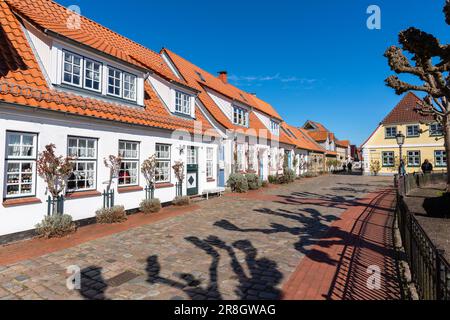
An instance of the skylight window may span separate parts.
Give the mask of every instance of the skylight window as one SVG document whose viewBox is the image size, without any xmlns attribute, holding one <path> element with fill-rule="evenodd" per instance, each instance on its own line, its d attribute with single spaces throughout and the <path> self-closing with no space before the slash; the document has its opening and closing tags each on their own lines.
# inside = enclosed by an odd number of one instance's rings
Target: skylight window
<svg viewBox="0 0 450 320">
<path fill-rule="evenodd" d="M 243 100 L 243 101 L 247 102 L 247 100 L 241 92 L 240 95 Z"/>
<path fill-rule="evenodd" d="M 196 71 L 197 76 L 199 77 L 201 81 L 206 82 L 206 80 L 202 74 L 200 72 Z"/>
</svg>

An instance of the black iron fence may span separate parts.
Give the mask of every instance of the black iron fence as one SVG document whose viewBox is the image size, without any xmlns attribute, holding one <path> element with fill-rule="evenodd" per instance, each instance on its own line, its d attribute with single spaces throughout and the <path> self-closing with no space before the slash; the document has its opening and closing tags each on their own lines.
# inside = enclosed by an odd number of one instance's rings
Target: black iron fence
<svg viewBox="0 0 450 320">
<path fill-rule="evenodd" d="M 155 191 L 154 185 L 149 185 L 151 186 L 146 186 L 145 189 L 146 200 L 154 199 L 154 189 Z"/>
<path fill-rule="evenodd" d="M 47 207 L 47 214 L 48 216 L 57 215 L 63 215 L 64 213 L 64 203 L 65 199 L 63 195 L 59 195 L 58 197 L 54 198 L 53 197 L 49 195 L 47 201 L 48 206 Z"/>
<path fill-rule="evenodd" d="M 110 208 L 114 207 L 114 202 L 115 194 L 114 189 L 110 189 L 109 191 L 105 190 L 102 194 L 103 198 L 103 208 Z"/>
<path fill-rule="evenodd" d="M 420 299 L 425 300 L 450 300 L 450 265 L 444 257 L 444 251 L 437 248 L 430 239 L 413 214 L 409 210 L 404 200 L 404 196 L 408 194 L 412 189 L 432 183 L 446 181 L 446 174 L 417 174 L 400 177 L 396 176 L 395 181 L 397 188 L 397 198 L 396 215 L 403 245 L 410 268 L 412 276 L 412 280 L 417 288 Z"/>
</svg>

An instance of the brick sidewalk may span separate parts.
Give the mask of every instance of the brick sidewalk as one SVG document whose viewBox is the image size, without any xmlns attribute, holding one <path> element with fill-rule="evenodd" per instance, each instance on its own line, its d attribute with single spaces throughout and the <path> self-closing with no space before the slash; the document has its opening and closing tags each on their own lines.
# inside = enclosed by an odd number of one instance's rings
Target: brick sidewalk
<svg viewBox="0 0 450 320">
<path fill-rule="evenodd" d="M 392 190 L 388 190 L 378 193 L 372 193 L 364 203 L 350 207 L 342 215 L 340 220 L 334 222 L 329 230 L 312 248 L 283 287 L 284 299 L 289 300 L 384 300 L 401 299 L 395 260 L 395 252 L 393 248 L 392 228 L 393 222 L 393 209 L 395 196 Z M 371 266 L 376 266 L 380 268 L 381 274 L 381 284 L 380 289 L 369 289 L 367 284 L 370 274 L 367 269 Z"/>
</svg>

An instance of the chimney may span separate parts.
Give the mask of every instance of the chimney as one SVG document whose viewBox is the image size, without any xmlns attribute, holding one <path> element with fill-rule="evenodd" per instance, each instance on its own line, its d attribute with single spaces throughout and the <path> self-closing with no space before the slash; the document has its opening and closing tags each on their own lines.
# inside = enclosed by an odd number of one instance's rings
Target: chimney
<svg viewBox="0 0 450 320">
<path fill-rule="evenodd" d="M 253 92 L 251 93 L 249 94 L 255 97 L 257 97 L 257 94 L 255 92 Z"/>
<path fill-rule="evenodd" d="M 222 82 L 226 84 L 227 82 L 228 84 L 227 77 L 227 73 L 228 75 L 227 71 L 219 71 L 218 74 L 219 74 L 218 77 Z"/>
</svg>

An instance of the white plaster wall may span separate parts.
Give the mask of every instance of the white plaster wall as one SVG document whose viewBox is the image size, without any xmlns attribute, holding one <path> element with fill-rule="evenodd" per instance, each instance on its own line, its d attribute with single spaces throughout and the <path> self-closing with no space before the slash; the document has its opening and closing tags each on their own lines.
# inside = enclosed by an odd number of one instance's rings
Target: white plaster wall
<svg viewBox="0 0 450 320">
<path fill-rule="evenodd" d="M 233 106 L 231 100 L 228 99 L 214 91 L 209 89 L 205 89 L 208 94 L 213 100 L 215 103 L 221 110 L 229 119 L 231 121 L 232 121 L 233 113 Z"/>
<path fill-rule="evenodd" d="M 191 145 L 199 147 L 199 194 L 205 189 L 217 187 L 217 182 L 207 182 L 206 175 L 206 146 L 214 147 L 214 153 L 217 154 L 217 145 L 184 141 L 172 139 L 170 132 L 152 128 L 147 128 L 97 120 L 68 116 L 36 110 L 30 113 L 30 109 L 20 110 L 0 105 L 0 179 L 0 194 L 4 197 L 4 184 L 5 134 L 7 130 L 31 132 L 38 133 L 38 151 L 42 151 L 45 145 L 53 143 L 57 146 L 56 154 L 67 155 L 67 136 L 76 136 L 94 138 L 98 138 L 97 179 L 97 191 L 101 192 L 106 188 L 102 183 L 106 181 L 109 174 L 108 170 L 103 164 L 103 159 L 110 155 L 117 155 L 119 140 L 140 141 L 140 163 L 155 152 L 155 143 L 162 143 L 171 144 L 171 160 L 173 165 L 175 161 L 181 159 L 186 163 L 186 152 L 180 156 L 179 145 Z M 0 204 L 0 235 L 8 234 L 33 229 L 36 223 L 40 222 L 47 212 L 46 195 L 46 185 L 42 179 L 37 178 L 36 191 L 36 197 L 40 199 L 43 203 L 6 208 Z M 90 198 L 66 200 L 65 205 L 65 212 L 73 216 L 75 221 L 96 216 L 94 211 L 102 207 L 102 196 Z M 118 205 L 124 205 L 127 210 L 137 208 L 141 200 L 145 198 L 145 191 L 117 194 L 114 201 Z M 175 188 L 155 189 L 155 197 L 160 198 L 162 203 L 172 201 L 176 193 Z M 145 187 L 145 178 L 140 174 L 139 185 Z M 176 178 L 171 169 L 171 183 L 175 184 Z M 217 166 L 216 157 L 214 157 L 213 169 Z M 186 183 L 184 183 L 184 194 L 186 194 Z M 116 182 L 113 187 L 117 188 Z"/>
</svg>

